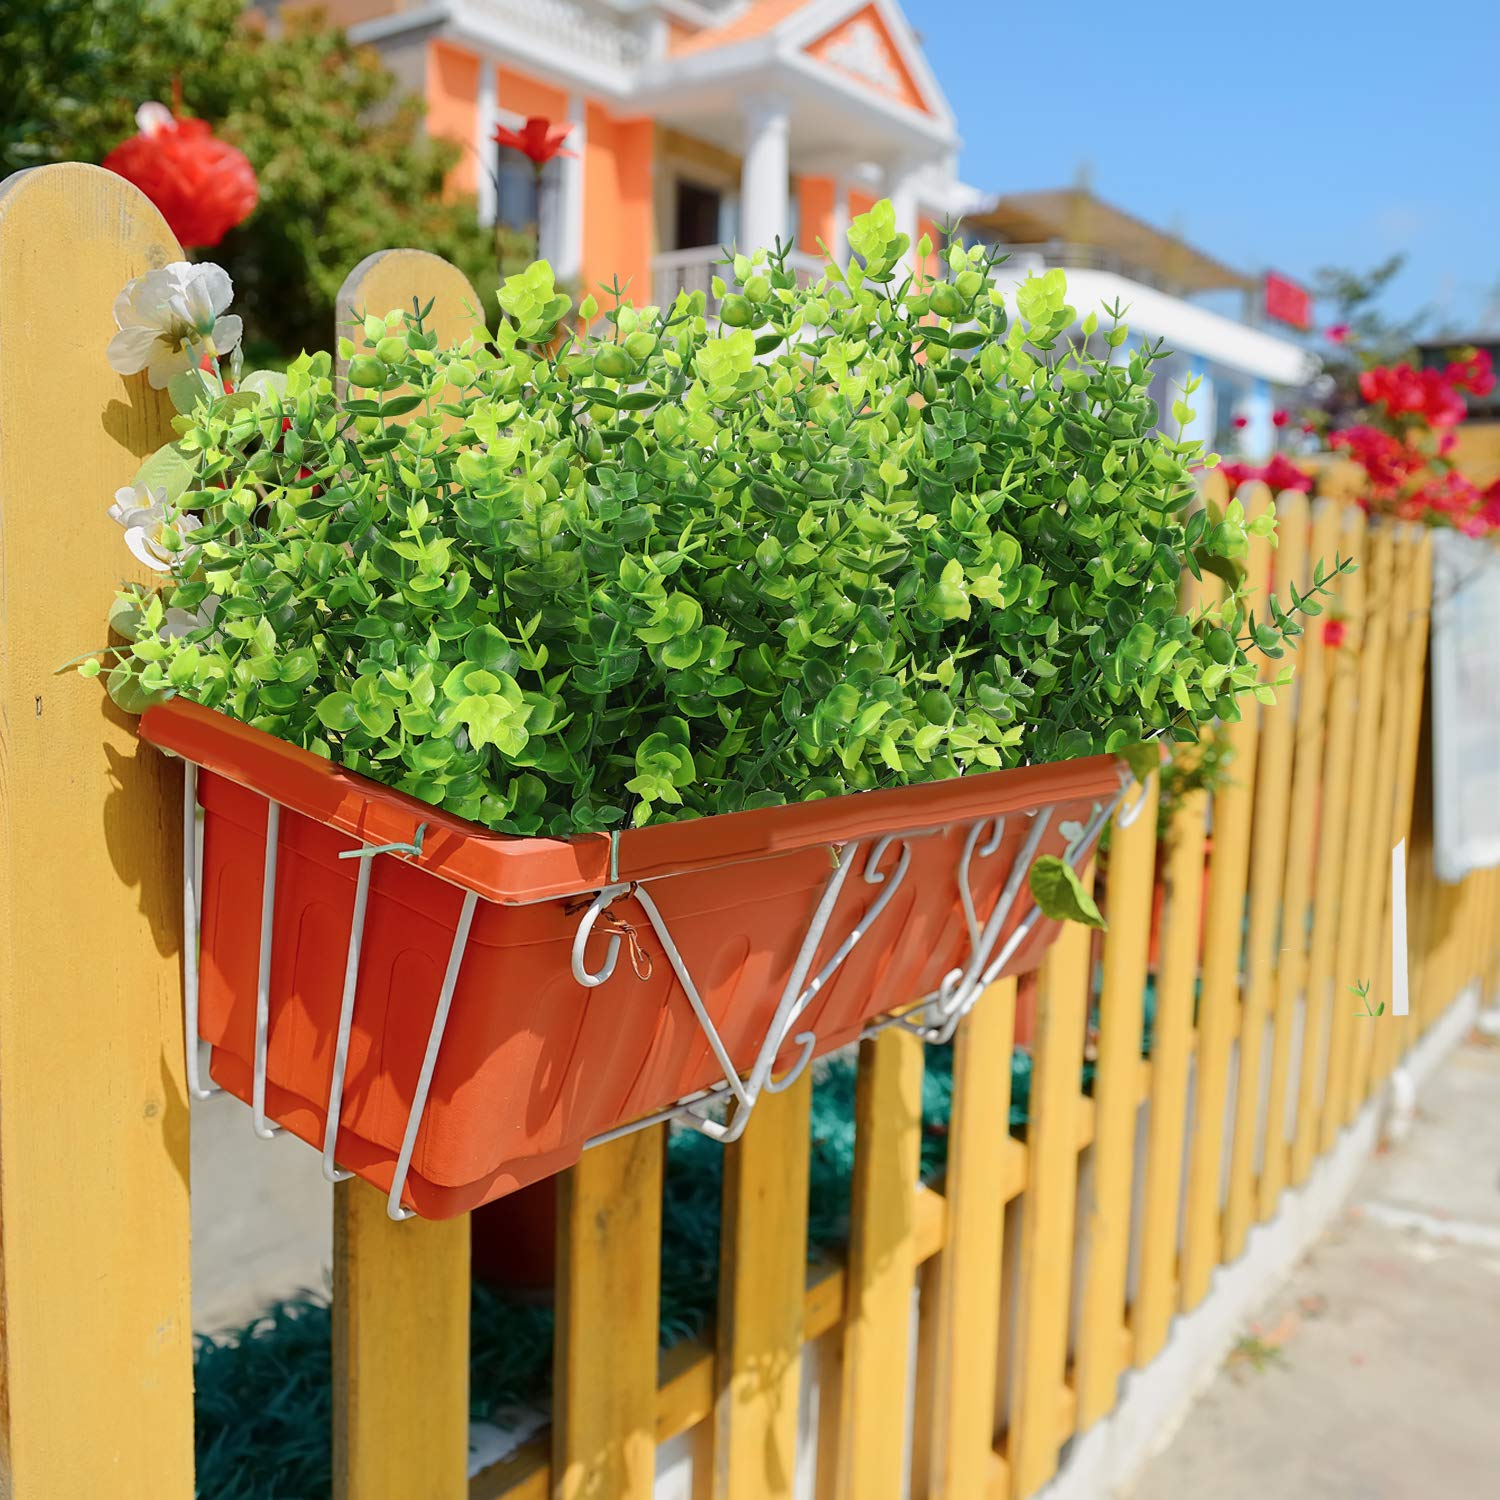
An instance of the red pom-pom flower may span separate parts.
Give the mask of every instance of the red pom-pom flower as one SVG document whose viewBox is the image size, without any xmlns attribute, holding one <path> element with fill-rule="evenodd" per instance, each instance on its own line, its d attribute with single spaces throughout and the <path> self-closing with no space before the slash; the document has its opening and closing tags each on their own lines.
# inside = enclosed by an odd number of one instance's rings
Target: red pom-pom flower
<svg viewBox="0 0 1500 1500">
<path fill-rule="evenodd" d="M 258 201 L 258 182 L 249 160 L 236 148 L 216 138 L 206 121 L 176 118 L 165 106 L 155 102 L 143 104 L 137 112 L 139 133 L 116 146 L 101 165 L 132 182 L 155 204 L 184 248 L 215 246 L 253 211 Z"/>
</svg>

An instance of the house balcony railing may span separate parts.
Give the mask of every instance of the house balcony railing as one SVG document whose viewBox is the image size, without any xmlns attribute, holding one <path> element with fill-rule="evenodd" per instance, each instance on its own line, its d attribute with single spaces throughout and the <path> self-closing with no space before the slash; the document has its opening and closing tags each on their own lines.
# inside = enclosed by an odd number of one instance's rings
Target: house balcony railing
<svg viewBox="0 0 1500 1500">
<path fill-rule="evenodd" d="M 724 248 L 712 245 L 663 252 L 654 257 L 652 263 L 652 301 L 659 306 L 668 306 L 682 290 L 703 292 L 711 306 L 715 301 L 711 291 L 715 274 L 730 279 Z M 799 285 L 808 284 L 822 274 L 824 263 L 820 256 L 794 250 L 788 254 L 787 263 L 796 273 Z"/>
</svg>

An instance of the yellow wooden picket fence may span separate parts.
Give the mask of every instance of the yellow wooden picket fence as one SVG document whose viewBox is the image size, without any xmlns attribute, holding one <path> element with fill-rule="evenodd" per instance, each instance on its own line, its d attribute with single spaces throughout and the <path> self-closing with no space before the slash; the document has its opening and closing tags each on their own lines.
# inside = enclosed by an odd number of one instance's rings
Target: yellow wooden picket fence
<svg viewBox="0 0 1500 1500">
<path fill-rule="evenodd" d="M 1270 1220 L 1424 1032 L 1495 963 L 1500 880 L 1434 881 L 1423 737 L 1430 545 L 1419 533 L 1366 523 L 1358 508 L 1287 494 L 1275 501 L 1282 540 L 1249 560 L 1255 587 L 1307 580 L 1314 560 L 1352 553 L 1362 566 L 1338 587 L 1345 640 L 1329 646 L 1315 621 L 1301 648 L 1296 691 L 1229 728 L 1235 754 L 1226 786 L 1183 799 L 1158 850 L 1155 781 L 1135 822 L 1116 829 L 1101 890 L 1111 924 L 1096 965 L 1088 930 L 1067 927 L 1036 983 L 1030 1121 L 1024 1143 L 1007 1131 L 1016 985 L 998 983 L 958 1031 L 946 1178 L 918 1185 L 922 1043 L 895 1029 L 861 1045 L 850 1239 L 842 1264 L 807 1266 L 809 1080 L 764 1101 L 726 1163 L 718 1314 L 712 1336 L 657 1354 L 663 1143 L 660 1127 L 593 1150 L 560 1179 L 552 1429 L 474 1478 L 467 1475 L 468 1221 L 390 1223 L 382 1196 L 356 1181 L 335 1190 L 335 1494 L 342 1500 L 646 1500 L 661 1442 L 691 1433 L 696 1495 L 751 1500 L 793 1493 L 802 1365 L 817 1362 L 816 1493 L 820 1500 L 1028 1497 L 1056 1471 L 1061 1445 L 1111 1412 L 1125 1370 L 1149 1365 L 1257 1224 Z M 179 771 L 148 749 L 97 688 L 54 669 L 93 643 L 125 555 L 104 506 L 169 429 L 166 399 L 105 365 L 113 298 L 128 279 L 180 255 L 155 211 L 123 181 L 86 166 L 23 173 L 0 188 L 0 814 L 0 964 L 0 1494 L 20 1500 L 184 1500 L 193 1493 L 188 1147 L 180 993 Z M 341 315 L 435 298 L 434 327 L 449 337 L 471 325 L 472 291 L 435 257 L 399 250 L 366 260 L 345 283 Z M 1349 985 L 1369 980 L 1371 1003 L 1391 997 L 1390 851 L 1404 837 L 1409 849 L 1411 1016 L 1363 1018 Z M 1157 879 L 1164 885 L 1150 1057 L 1141 1050 Z M 1091 1094 L 1079 1083 L 1086 1046 L 1096 1061 Z"/>
</svg>

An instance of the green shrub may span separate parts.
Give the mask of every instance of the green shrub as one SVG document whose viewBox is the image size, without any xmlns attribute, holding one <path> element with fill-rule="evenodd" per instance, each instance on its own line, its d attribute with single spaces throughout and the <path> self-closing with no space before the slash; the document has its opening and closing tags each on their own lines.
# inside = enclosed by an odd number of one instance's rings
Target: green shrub
<svg viewBox="0 0 1500 1500">
<path fill-rule="evenodd" d="M 1248 526 L 1239 507 L 1190 513 L 1197 446 L 1153 434 L 1159 413 L 1147 393 L 1156 349 L 1127 350 L 1117 311 L 1102 331 L 1102 357 L 1065 339 L 1076 318 L 1059 271 L 1025 282 L 1009 317 L 984 249 L 950 251 L 947 280 L 912 279 L 888 203 L 850 228 L 858 262 L 802 288 L 780 253 L 736 256 L 716 323 L 699 292 L 664 310 L 618 305 L 580 335 L 545 262 L 505 281 L 499 337 L 443 349 L 417 310 L 365 317 L 360 344 L 345 343 L 352 400 L 339 402 L 329 355 L 301 356 L 285 376 L 227 396 L 178 381 L 180 444 L 143 477 L 204 523 L 183 542 L 169 596 L 121 601 L 140 637 L 111 673 L 123 702 L 175 691 L 497 830 L 564 833 L 741 809 L 1119 749 L 1160 732 L 1185 737 L 1257 686 L 1250 649 L 1278 655 L 1298 626 L 1276 606 L 1268 622 L 1248 618 L 1235 583 L 1218 615 L 1181 615 L 1175 602 L 1182 563 L 1237 577 Z"/>
</svg>

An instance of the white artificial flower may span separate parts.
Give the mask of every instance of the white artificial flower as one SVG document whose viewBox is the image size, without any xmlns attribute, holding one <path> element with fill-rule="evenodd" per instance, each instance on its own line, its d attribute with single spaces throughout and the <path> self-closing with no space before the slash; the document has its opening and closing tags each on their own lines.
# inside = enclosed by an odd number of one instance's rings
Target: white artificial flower
<svg viewBox="0 0 1500 1500">
<path fill-rule="evenodd" d="M 162 533 L 169 525 L 182 541 L 201 525 L 200 521 L 190 513 L 178 513 L 168 504 L 164 488 L 151 489 L 129 485 L 117 490 L 114 504 L 109 507 L 108 515 L 124 528 L 126 545 L 135 557 L 147 567 L 160 572 L 167 572 L 179 561 L 183 548 L 169 546 Z"/>
<path fill-rule="evenodd" d="M 166 608 L 159 636 L 164 639 L 174 639 L 188 636 L 213 625 L 216 620 L 220 600 L 217 595 L 207 594 L 197 610 L 193 611 L 174 606 Z M 203 645 L 215 645 L 221 638 L 221 633 L 215 629 L 211 634 L 203 638 Z"/>
<path fill-rule="evenodd" d="M 145 370 L 152 387 L 163 390 L 174 376 L 192 368 L 204 356 L 226 355 L 239 344 L 243 325 L 238 315 L 225 315 L 234 294 L 231 279 L 221 267 L 210 263 L 176 262 L 130 281 L 115 301 L 114 315 L 119 331 L 110 341 L 106 355 L 113 370 L 128 375 Z"/>
</svg>

